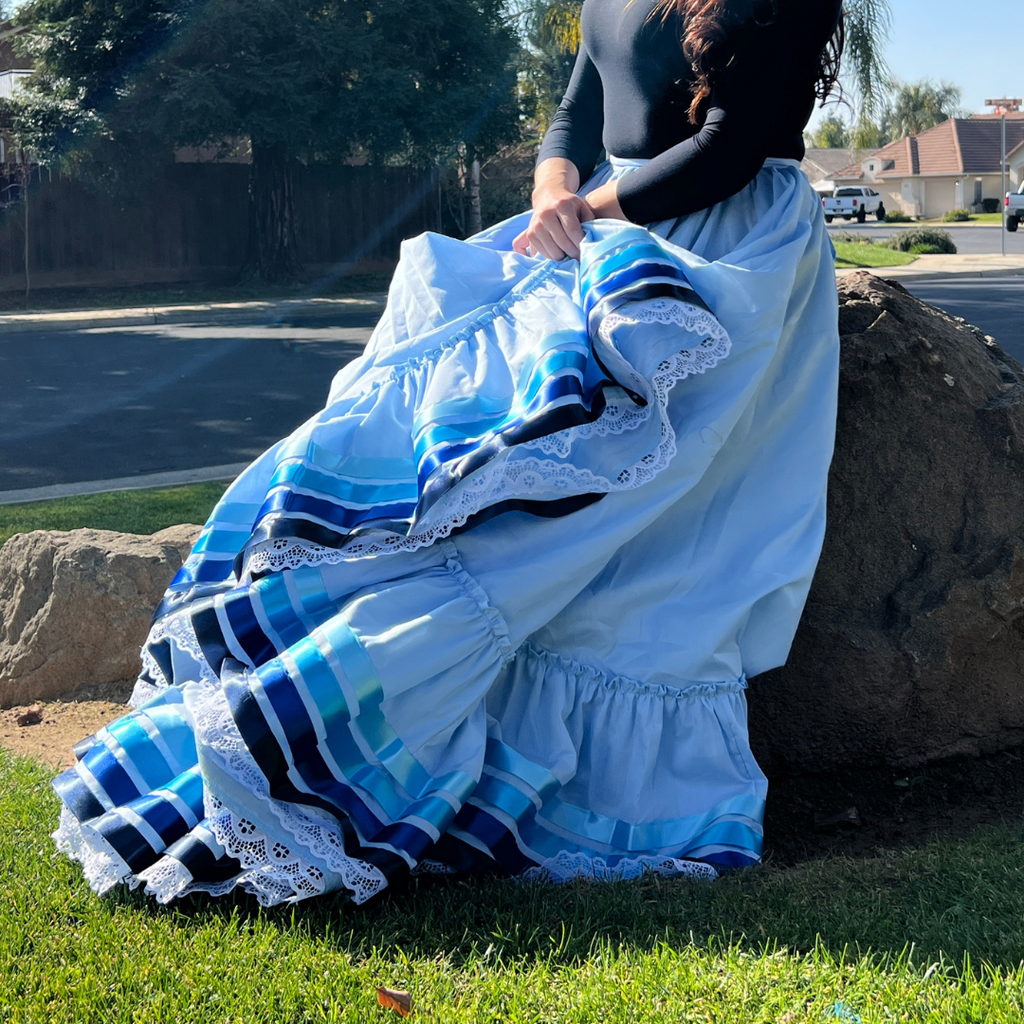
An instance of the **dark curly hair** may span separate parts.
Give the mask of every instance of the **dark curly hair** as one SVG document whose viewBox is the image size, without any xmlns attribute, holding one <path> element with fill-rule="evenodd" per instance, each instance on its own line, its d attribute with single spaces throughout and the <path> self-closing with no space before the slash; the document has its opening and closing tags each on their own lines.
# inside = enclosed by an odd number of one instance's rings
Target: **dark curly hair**
<svg viewBox="0 0 1024 1024">
<path fill-rule="evenodd" d="M 715 76 L 730 64 L 736 55 L 734 46 L 726 27 L 728 0 L 660 0 L 653 12 L 665 18 L 677 13 L 683 24 L 683 53 L 692 66 L 695 78 L 692 88 L 693 97 L 689 110 L 689 120 L 696 125 L 703 121 L 711 94 Z M 837 85 L 845 39 L 845 16 L 841 15 L 835 33 L 821 53 L 815 80 L 817 97 L 823 102 Z M 777 16 L 778 0 L 753 0 L 748 19 L 755 25 L 769 26 Z"/>
</svg>

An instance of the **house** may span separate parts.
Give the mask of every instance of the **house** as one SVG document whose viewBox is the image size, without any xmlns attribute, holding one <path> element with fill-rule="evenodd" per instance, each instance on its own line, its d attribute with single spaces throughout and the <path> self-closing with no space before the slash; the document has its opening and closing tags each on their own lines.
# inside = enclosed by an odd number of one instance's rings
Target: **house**
<svg viewBox="0 0 1024 1024">
<path fill-rule="evenodd" d="M 831 194 L 836 186 L 833 180 L 834 174 L 867 156 L 874 154 L 875 150 L 863 150 L 844 148 L 808 148 L 801 166 L 816 192 Z"/>
<path fill-rule="evenodd" d="M 23 80 L 32 73 L 33 66 L 31 60 L 16 53 L 13 46 L 13 38 L 21 32 L 9 22 L 0 22 L 0 99 L 8 99 L 15 95 Z"/>
<path fill-rule="evenodd" d="M 833 174 L 835 185 L 870 185 L 883 195 L 886 209 L 900 209 L 912 216 L 937 217 L 952 209 L 980 207 L 985 199 L 1002 201 L 1000 164 L 1001 148 L 1001 126 L 999 115 L 978 115 L 965 119 L 950 119 L 922 133 L 896 141 Z M 1009 169 L 1007 188 L 1017 188 L 1024 180 L 1024 112 L 1006 115 L 1007 162 Z"/>
<path fill-rule="evenodd" d="M 0 100 L 9 99 L 15 95 L 26 77 L 32 73 L 32 62 L 16 53 L 13 46 L 13 39 L 20 32 L 9 22 L 0 22 Z M 20 162 L 21 152 L 13 148 L 9 139 L 0 125 L 0 170 L 6 164 Z M 0 206 L 9 190 L 0 183 L 0 189 L 4 190 L 0 198 Z"/>
</svg>

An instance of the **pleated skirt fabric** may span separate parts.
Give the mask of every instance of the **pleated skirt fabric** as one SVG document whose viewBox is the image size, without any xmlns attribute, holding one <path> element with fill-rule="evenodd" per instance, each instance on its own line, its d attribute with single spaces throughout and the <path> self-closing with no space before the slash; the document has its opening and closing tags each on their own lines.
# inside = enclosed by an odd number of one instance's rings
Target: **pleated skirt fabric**
<svg viewBox="0 0 1024 1024">
<path fill-rule="evenodd" d="M 154 618 L 131 711 L 77 746 L 78 763 L 54 781 L 63 803 L 56 839 L 100 893 L 119 883 L 144 886 L 162 903 L 196 890 L 221 895 L 240 885 L 268 904 L 344 889 L 361 903 L 410 872 L 498 872 L 530 878 L 631 877 L 650 871 L 707 878 L 760 859 L 766 783 L 746 740 L 746 679 L 785 662 L 820 551 L 836 411 L 838 336 L 833 256 L 819 202 L 794 161 L 770 159 L 747 189 L 710 210 L 646 227 L 601 220 L 589 224 L 580 261 L 553 262 L 516 255 L 510 244 L 529 219 L 526 213 L 465 242 L 427 233 L 405 243 L 385 313 L 363 355 L 338 372 L 323 410 L 253 463 L 226 492 Z M 630 172 L 640 162 L 614 160 L 600 168 L 587 188 Z"/>
</svg>

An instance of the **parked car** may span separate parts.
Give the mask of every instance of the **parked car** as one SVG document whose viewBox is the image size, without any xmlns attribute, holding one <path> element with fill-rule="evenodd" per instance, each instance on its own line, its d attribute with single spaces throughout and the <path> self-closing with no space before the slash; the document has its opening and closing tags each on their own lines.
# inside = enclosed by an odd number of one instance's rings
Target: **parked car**
<svg viewBox="0 0 1024 1024">
<path fill-rule="evenodd" d="M 1024 217 L 1024 182 L 1016 193 L 1008 192 L 1005 197 L 1006 215 L 1006 229 L 1010 232 L 1016 232 L 1020 222 Z"/>
<path fill-rule="evenodd" d="M 874 213 L 879 221 L 884 220 L 886 213 L 881 195 L 867 187 L 845 187 L 835 190 L 832 196 L 823 197 L 826 223 L 830 223 L 838 216 L 848 221 L 855 218 L 859 223 L 863 223 L 869 213 Z"/>
</svg>

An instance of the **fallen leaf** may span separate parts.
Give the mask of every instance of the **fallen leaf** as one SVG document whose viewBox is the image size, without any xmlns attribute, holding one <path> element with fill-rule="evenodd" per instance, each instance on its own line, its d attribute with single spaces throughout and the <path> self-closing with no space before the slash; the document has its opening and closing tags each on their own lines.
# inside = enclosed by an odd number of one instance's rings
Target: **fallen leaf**
<svg viewBox="0 0 1024 1024">
<path fill-rule="evenodd" d="M 383 987 L 377 987 L 378 1000 L 381 1006 L 393 1010 L 403 1017 L 409 1017 L 412 1013 L 412 1001 L 410 993 L 404 991 L 394 990 Z"/>
<path fill-rule="evenodd" d="M 19 727 L 25 727 L 40 724 L 43 720 L 43 713 L 42 708 L 38 705 L 32 705 L 25 710 L 22 714 L 17 717 L 16 722 Z"/>
</svg>

